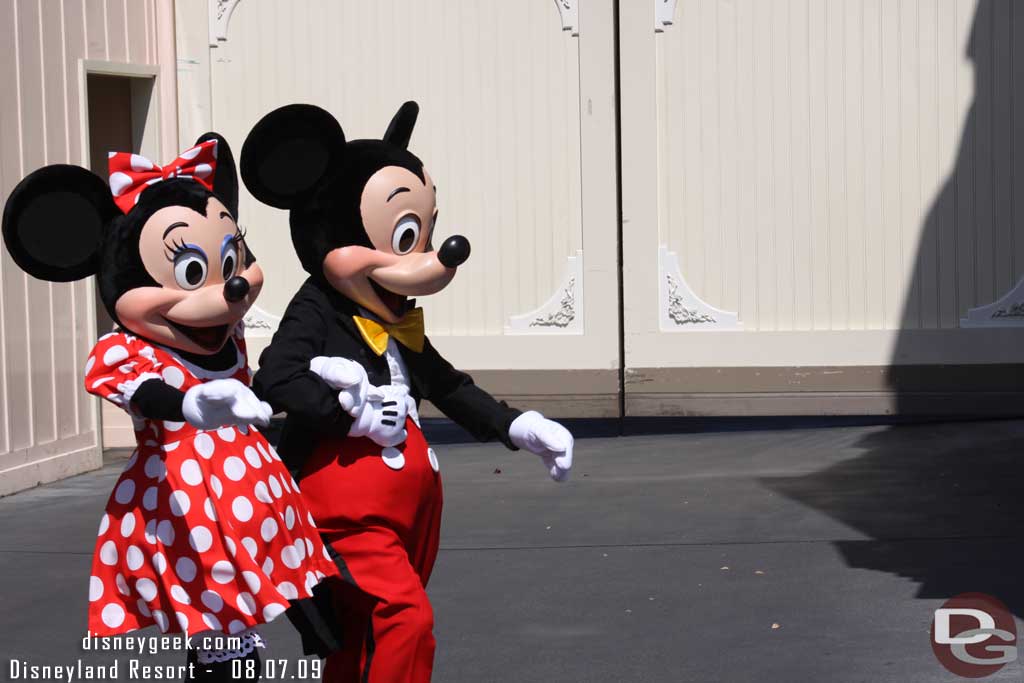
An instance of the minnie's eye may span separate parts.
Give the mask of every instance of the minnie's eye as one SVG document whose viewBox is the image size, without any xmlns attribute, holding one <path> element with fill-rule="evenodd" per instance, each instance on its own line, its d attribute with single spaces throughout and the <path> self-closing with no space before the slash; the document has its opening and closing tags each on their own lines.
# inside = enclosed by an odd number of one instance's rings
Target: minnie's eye
<svg viewBox="0 0 1024 683">
<path fill-rule="evenodd" d="M 238 267 L 239 260 L 237 247 L 232 244 L 224 249 L 222 256 L 222 275 L 225 282 L 235 275 Z"/>
<path fill-rule="evenodd" d="M 174 274 L 176 282 L 182 289 L 193 290 L 200 287 L 205 283 L 207 276 L 207 262 L 204 256 L 197 252 L 189 250 L 182 253 L 174 258 Z"/>
<path fill-rule="evenodd" d="M 418 242 L 421 228 L 419 219 L 416 216 L 410 215 L 404 217 L 399 221 L 394 230 L 392 240 L 392 246 L 393 250 L 396 254 L 403 255 L 412 251 Z"/>
</svg>

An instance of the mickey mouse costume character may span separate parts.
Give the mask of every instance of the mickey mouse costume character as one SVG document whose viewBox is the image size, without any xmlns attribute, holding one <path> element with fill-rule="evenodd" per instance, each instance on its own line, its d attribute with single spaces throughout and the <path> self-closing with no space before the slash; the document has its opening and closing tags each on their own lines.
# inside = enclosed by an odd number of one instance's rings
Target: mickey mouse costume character
<svg viewBox="0 0 1024 683">
<path fill-rule="evenodd" d="M 198 679 L 228 679 L 230 658 L 244 657 L 257 663 L 262 641 L 254 626 L 273 620 L 301 598 L 309 598 L 322 578 L 337 575 L 295 483 L 272 447 L 252 425 L 267 425 L 272 411 L 252 393 L 241 320 L 260 291 L 264 279 L 237 223 L 238 180 L 231 152 L 223 138 L 210 132 L 165 168 L 135 154 L 111 153 L 109 183 L 81 167 L 55 164 L 36 171 L 20 182 L 5 204 L 2 230 L 7 249 L 20 268 L 40 279 L 64 283 L 97 274 L 101 299 L 120 329 L 99 339 L 85 365 L 85 389 L 122 407 L 132 416 L 138 446 L 117 482 L 100 523 L 89 584 L 89 632 L 106 637 L 155 624 L 163 633 L 216 631 L 239 636 L 240 649 L 189 651 Z"/>
<path fill-rule="evenodd" d="M 470 253 L 468 240 L 452 236 L 435 252 L 432 245 L 437 215 L 435 186 L 420 160 L 407 150 L 419 107 L 407 101 L 392 120 L 382 140 L 346 141 L 339 123 L 326 111 L 310 105 L 289 105 L 267 115 L 253 128 L 242 149 L 242 178 L 255 197 L 272 206 L 290 210 L 291 240 L 309 277 L 291 301 L 270 346 L 263 353 L 254 383 L 257 393 L 288 415 L 280 446 L 286 464 L 299 471 L 304 496 L 340 568 L 344 582 L 331 582 L 337 613 L 343 615 L 344 648 L 326 660 L 324 681 L 429 681 L 435 648 L 432 610 L 425 591 L 438 548 L 443 493 L 437 458 L 420 431 L 416 404 L 426 398 L 481 441 L 498 439 L 511 449 L 525 448 L 541 456 L 553 479 L 566 480 L 572 463 L 573 437 L 561 426 L 532 411 L 523 413 L 495 400 L 447 362 L 424 335 L 422 313 L 408 297 L 437 293 L 447 285 Z"/>
</svg>

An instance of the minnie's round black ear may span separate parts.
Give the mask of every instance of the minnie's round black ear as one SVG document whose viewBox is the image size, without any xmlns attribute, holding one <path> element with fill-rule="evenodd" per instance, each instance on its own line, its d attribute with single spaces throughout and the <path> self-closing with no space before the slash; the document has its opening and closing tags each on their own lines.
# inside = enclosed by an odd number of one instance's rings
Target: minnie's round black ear
<svg viewBox="0 0 1024 683">
<path fill-rule="evenodd" d="M 309 198 L 328 174 L 343 159 L 345 144 L 344 133 L 339 123 L 330 113 L 314 105 L 296 104 L 277 109 L 264 116 L 254 127 L 244 142 L 241 155 L 241 176 L 246 187 L 259 201 L 278 208 L 287 209 L 300 205 Z"/>
<path fill-rule="evenodd" d="M 407 150 L 418 115 L 419 109 L 417 102 L 407 100 L 399 109 L 391 121 L 382 141 L 402 148 Z"/>
<path fill-rule="evenodd" d="M 59 282 L 73 281 L 96 273 L 98 268 L 98 254 L 105 226 L 121 212 L 114 203 L 108 184 L 96 175 L 80 167 L 67 165 L 51 165 L 33 172 L 17 185 L 6 202 L 3 215 L 2 230 L 5 245 L 16 264 L 35 278 Z"/>
<path fill-rule="evenodd" d="M 213 183 L 213 190 L 222 201 L 234 217 L 238 220 L 238 195 L 239 191 L 237 170 L 232 152 L 226 140 L 219 134 L 212 132 L 208 132 L 199 137 L 195 145 L 211 140 L 217 140 L 217 160 Z"/>
</svg>

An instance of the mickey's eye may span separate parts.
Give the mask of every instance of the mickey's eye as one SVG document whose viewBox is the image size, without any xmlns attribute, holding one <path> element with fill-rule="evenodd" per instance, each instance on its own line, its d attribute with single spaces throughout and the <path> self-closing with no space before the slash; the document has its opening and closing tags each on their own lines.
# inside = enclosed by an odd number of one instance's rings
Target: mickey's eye
<svg viewBox="0 0 1024 683">
<path fill-rule="evenodd" d="M 238 252 L 238 248 L 233 242 L 224 248 L 222 252 L 221 269 L 223 279 L 225 282 L 235 275 L 238 269 L 239 257 Z"/>
<path fill-rule="evenodd" d="M 419 219 L 413 215 L 409 215 L 404 217 L 399 221 L 394 230 L 392 240 L 392 246 L 394 253 L 401 255 L 407 254 L 413 250 L 418 242 L 421 228 Z"/>
<path fill-rule="evenodd" d="M 204 255 L 198 251 L 189 250 L 179 253 L 174 260 L 174 274 L 176 282 L 183 290 L 195 290 L 202 286 L 207 278 L 207 261 Z"/>
</svg>

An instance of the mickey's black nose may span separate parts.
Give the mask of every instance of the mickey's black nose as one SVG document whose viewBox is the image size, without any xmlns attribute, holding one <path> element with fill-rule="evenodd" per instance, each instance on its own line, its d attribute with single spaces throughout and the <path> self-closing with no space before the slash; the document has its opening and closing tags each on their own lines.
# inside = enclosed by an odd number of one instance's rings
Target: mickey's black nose
<svg viewBox="0 0 1024 683">
<path fill-rule="evenodd" d="M 464 263 L 468 258 L 470 254 L 470 243 L 464 236 L 456 235 L 447 239 L 442 245 L 438 253 L 438 258 L 443 265 L 447 268 L 455 268 Z"/>
<path fill-rule="evenodd" d="M 248 293 L 250 289 L 250 284 L 246 279 L 240 276 L 233 276 L 224 284 L 224 296 L 227 301 L 232 302 L 241 301 Z"/>
</svg>

